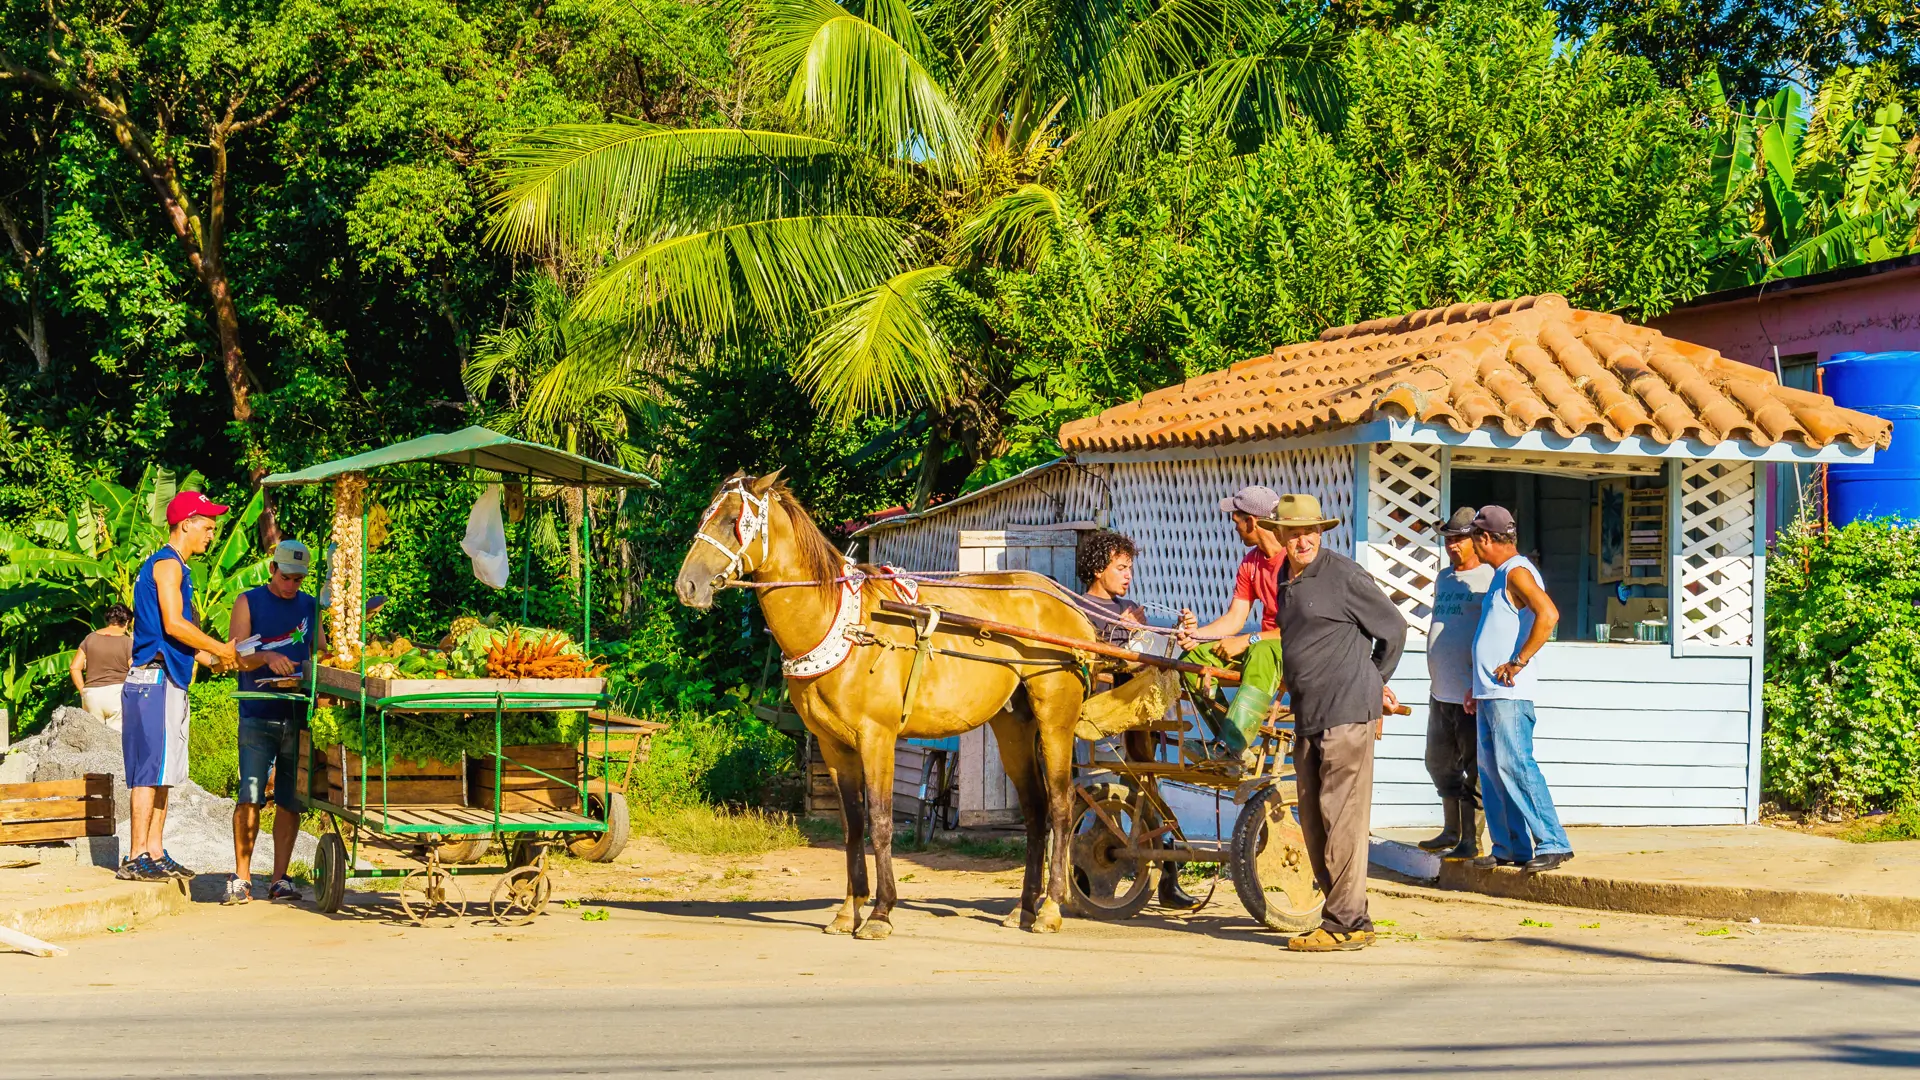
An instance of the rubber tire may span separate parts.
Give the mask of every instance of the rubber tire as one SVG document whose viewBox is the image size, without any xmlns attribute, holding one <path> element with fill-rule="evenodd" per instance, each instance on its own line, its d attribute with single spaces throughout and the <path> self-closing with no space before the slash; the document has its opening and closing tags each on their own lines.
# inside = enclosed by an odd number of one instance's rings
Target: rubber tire
<svg viewBox="0 0 1920 1080">
<path fill-rule="evenodd" d="M 1287 792 L 1270 785 L 1260 790 L 1243 806 L 1234 826 L 1229 855 L 1231 872 L 1236 892 L 1244 908 L 1255 921 L 1273 930 L 1298 932 L 1310 930 L 1321 925 L 1321 913 L 1324 899 L 1307 910 L 1290 912 L 1270 904 L 1257 867 L 1258 855 L 1265 846 L 1267 821 L 1277 801 L 1291 813 L 1292 804 Z"/>
<path fill-rule="evenodd" d="M 344 843 L 336 833 L 328 832 L 319 838 L 316 856 L 314 886 L 314 904 L 320 912 L 330 914 L 339 912 L 344 904 L 347 856 Z"/>
<path fill-rule="evenodd" d="M 1072 863 L 1070 854 L 1068 873 L 1068 899 L 1072 913 L 1099 921 L 1119 921 L 1132 918 L 1142 911 L 1154 896 L 1154 876 L 1150 867 L 1139 868 L 1133 893 L 1116 905 L 1097 905 L 1088 901 L 1081 886 L 1078 870 Z M 1133 792 L 1123 784 L 1100 784 L 1089 788 L 1088 793 L 1096 803 L 1115 801 L 1127 804 L 1130 818 L 1134 813 L 1132 806 Z M 1076 797 L 1075 802 L 1076 813 L 1070 818 L 1074 828 L 1071 835 L 1078 836 L 1078 826 L 1083 815 L 1092 816 L 1092 811 Z M 1094 824 L 1104 829 L 1096 817 Z"/>
<path fill-rule="evenodd" d="M 625 796 L 618 792 L 608 792 L 605 797 L 605 814 L 601 813 L 603 795 L 590 792 L 587 797 L 586 812 L 589 817 L 605 821 L 607 828 L 603 833 L 589 834 L 568 844 L 568 850 L 574 857 L 588 861 L 606 863 L 614 861 L 629 842 L 631 828 L 629 810 Z"/>
</svg>

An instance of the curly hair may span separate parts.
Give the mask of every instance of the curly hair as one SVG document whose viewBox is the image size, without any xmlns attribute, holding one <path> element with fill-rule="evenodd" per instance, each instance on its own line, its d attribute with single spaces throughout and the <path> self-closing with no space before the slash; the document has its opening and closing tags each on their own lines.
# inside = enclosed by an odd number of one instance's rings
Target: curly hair
<svg viewBox="0 0 1920 1080">
<path fill-rule="evenodd" d="M 130 625 L 133 620 L 133 614 L 130 608 L 123 604 L 115 603 L 104 610 L 103 615 L 105 622 L 110 625 L 121 626 Z"/>
<path fill-rule="evenodd" d="M 1137 557 L 1136 544 L 1126 535 L 1111 531 L 1101 530 L 1087 533 L 1080 541 L 1076 554 L 1076 576 L 1084 586 L 1091 583 L 1098 574 L 1104 571 L 1118 555 Z"/>
</svg>

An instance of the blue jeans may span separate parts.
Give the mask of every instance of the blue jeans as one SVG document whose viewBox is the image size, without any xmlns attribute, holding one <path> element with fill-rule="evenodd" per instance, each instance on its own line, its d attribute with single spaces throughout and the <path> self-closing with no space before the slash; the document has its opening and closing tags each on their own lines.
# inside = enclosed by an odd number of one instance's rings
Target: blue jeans
<svg viewBox="0 0 1920 1080">
<path fill-rule="evenodd" d="M 243 716 L 238 721 L 238 746 L 239 772 L 236 803 L 262 806 L 265 801 L 264 793 L 270 768 L 275 775 L 274 804 L 295 813 L 303 810 L 302 793 L 297 788 L 299 735 L 302 725 L 298 719 L 262 719 Z"/>
<path fill-rule="evenodd" d="M 1478 752 L 1482 802 L 1495 857 L 1523 862 L 1538 854 L 1571 852 L 1571 845 L 1559 821 L 1552 797 L 1533 754 L 1533 733 L 1536 720 L 1532 701 L 1516 699 L 1476 700 Z"/>
</svg>

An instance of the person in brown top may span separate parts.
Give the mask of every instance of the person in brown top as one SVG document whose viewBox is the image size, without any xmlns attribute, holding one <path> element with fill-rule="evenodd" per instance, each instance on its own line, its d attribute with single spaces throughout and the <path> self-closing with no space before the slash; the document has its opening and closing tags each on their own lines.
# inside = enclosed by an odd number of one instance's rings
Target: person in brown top
<svg viewBox="0 0 1920 1080">
<path fill-rule="evenodd" d="M 130 667 L 132 644 L 130 628 L 132 613 L 126 605 L 115 603 L 104 612 L 105 626 L 88 635 L 76 650 L 69 668 L 72 681 L 81 698 L 82 708 L 114 730 L 120 731 L 122 687 Z"/>
</svg>

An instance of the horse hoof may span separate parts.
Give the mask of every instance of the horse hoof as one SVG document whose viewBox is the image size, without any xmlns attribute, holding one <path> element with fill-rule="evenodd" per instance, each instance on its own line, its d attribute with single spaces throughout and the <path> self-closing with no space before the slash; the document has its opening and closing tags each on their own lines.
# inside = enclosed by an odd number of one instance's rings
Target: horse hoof
<svg viewBox="0 0 1920 1080">
<path fill-rule="evenodd" d="M 1035 933 L 1057 933 L 1062 929 L 1063 919 L 1059 906 L 1052 901 L 1045 901 L 1038 913 L 1033 916 L 1030 930 Z"/>
<path fill-rule="evenodd" d="M 854 917 L 842 914 L 823 928 L 823 932 L 829 935 L 842 935 L 855 934 L 857 927 L 857 921 Z"/>
<path fill-rule="evenodd" d="M 1028 929 L 1032 924 L 1034 916 L 1032 912 L 1021 906 L 1017 906 L 1002 919 L 1000 924 L 1005 928 L 1023 930 Z"/>
<path fill-rule="evenodd" d="M 889 918 L 870 918 L 857 929 L 852 936 L 859 940 L 877 941 L 886 939 L 891 936 L 892 929 Z"/>
</svg>

